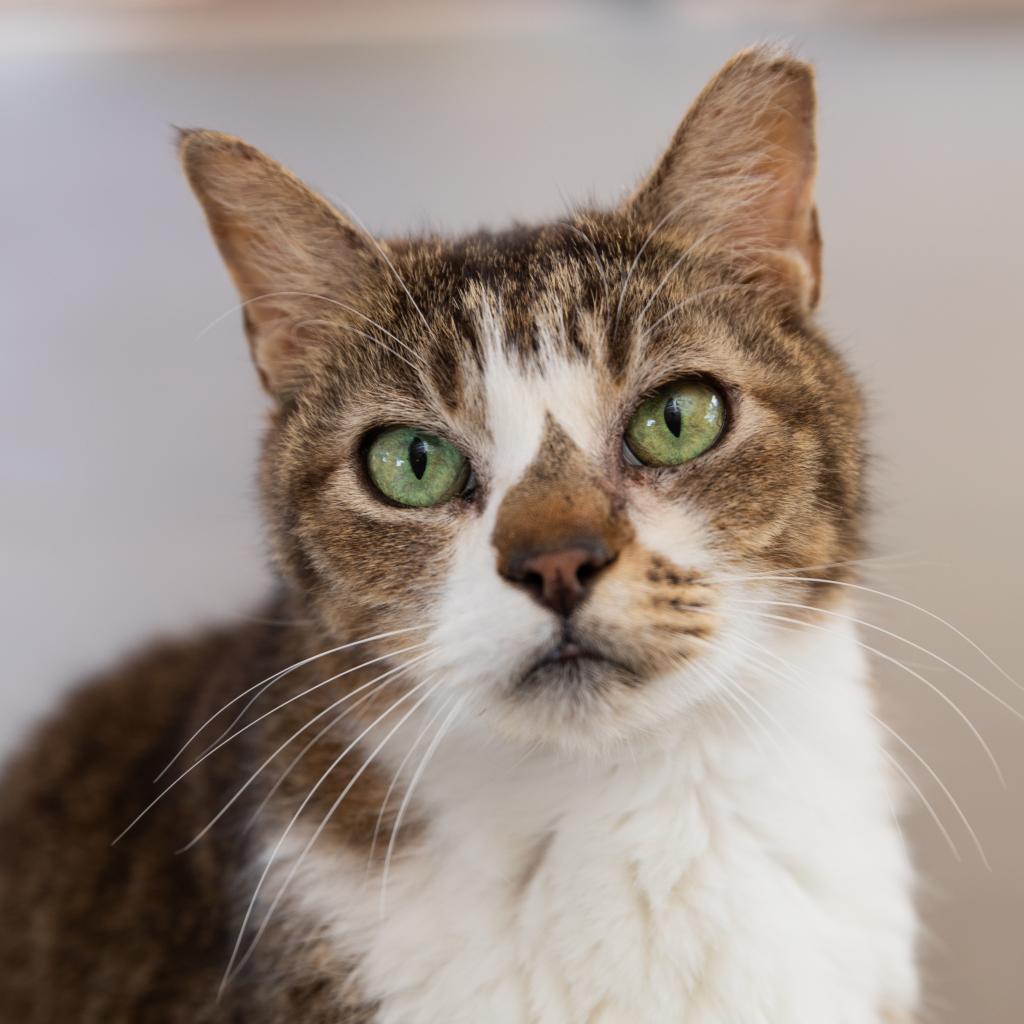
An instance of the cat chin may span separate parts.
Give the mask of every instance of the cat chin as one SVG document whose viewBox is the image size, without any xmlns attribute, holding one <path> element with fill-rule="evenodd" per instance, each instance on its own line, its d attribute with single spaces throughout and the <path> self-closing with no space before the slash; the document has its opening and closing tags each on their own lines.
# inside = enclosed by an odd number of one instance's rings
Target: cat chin
<svg viewBox="0 0 1024 1024">
<path fill-rule="evenodd" d="M 678 670 L 669 679 L 659 674 L 649 674 L 600 657 L 583 657 L 565 662 L 538 662 L 514 679 L 477 723 L 518 747 L 551 749 L 570 756 L 596 760 L 618 755 L 638 742 L 645 746 L 656 744 L 663 735 L 668 743 L 685 729 L 687 719 L 698 719 L 694 713 L 705 695 L 699 681 L 681 678 Z"/>
<path fill-rule="evenodd" d="M 642 684 L 641 675 L 627 664 L 609 657 L 593 648 L 571 643 L 558 645 L 535 661 L 521 676 L 516 685 L 519 692 L 541 696 L 545 693 L 553 694 L 555 699 L 571 699 L 591 693 L 598 694 L 613 687 L 636 687 Z"/>
</svg>

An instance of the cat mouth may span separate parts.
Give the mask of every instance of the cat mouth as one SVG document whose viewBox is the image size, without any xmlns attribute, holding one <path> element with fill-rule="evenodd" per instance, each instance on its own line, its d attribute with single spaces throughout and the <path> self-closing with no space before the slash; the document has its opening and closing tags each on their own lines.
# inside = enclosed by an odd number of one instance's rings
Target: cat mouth
<svg viewBox="0 0 1024 1024">
<path fill-rule="evenodd" d="M 568 686 L 603 685 L 616 679 L 634 684 L 638 681 L 637 674 L 628 666 L 608 656 L 567 630 L 559 640 L 549 648 L 525 671 L 520 680 L 520 685 L 533 689 L 551 685 Z"/>
</svg>

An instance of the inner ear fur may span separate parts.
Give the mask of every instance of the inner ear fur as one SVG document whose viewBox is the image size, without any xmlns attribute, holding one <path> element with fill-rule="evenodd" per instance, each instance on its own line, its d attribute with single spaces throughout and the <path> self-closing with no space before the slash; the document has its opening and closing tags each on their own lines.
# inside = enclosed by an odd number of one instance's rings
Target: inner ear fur
<svg viewBox="0 0 1024 1024">
<path fill-rule="evenodd" d="M 745 50 L 731 59 L 706 86 L 684 118 L 660 161 L 625 204 L 625 210 L 659 230 L 674 231 L 725 249 L 765 274 L 774 284 L 787 289 L 806 310 L 814 307 L 820 294 L 821 244 L 813 193 L 817 159 L 814 121 L 816 104 L 813 69 L 808 64 L 768 47 Z"/>
<path fill-rule="evenodd" d="M 336 315 L 349 305 L 378 270 L 379 256 L 371 240 L 329 203 L 283 167 L 237 137 L 206 130 L 187 130 L 180 132 L 179 150 L 185 174 L 206 214 L 210 230 L 243 301 L 244 320 L 254 361 L 267 390 L 281 398 L 300 383 L 321 338 L 312 326 L 329 306 Z"/>
</svg>

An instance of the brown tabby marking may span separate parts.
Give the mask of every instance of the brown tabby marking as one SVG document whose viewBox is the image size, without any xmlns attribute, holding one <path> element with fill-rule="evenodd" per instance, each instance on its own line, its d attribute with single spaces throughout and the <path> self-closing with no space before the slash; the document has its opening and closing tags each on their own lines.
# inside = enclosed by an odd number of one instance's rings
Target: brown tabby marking
<svg viewBox="0 0 1024 1024">
<path fill-rule="evenodd" d="M 632 530 L 621 499 L 563 430 L 549 416 L 537 456 L 522 478 L 505 496 L 500 507 L 492 541 L 497 552 L 499 572 L 505 573 L 516 554 L 561 547 L 581 538 L 592 539 L 602 544 L 611 556 L 615 556 L 632 537 Z"/>
</svg>

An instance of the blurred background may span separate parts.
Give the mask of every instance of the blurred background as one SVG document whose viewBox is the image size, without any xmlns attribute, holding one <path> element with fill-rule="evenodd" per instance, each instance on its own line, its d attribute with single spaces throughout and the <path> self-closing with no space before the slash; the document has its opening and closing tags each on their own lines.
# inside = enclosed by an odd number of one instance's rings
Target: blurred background
<svg viewBox="0 0 1024 1024">
<path fill-rule="evenodd" d="M 818 65 L 820 89 L 820 206 L 826 250 L 822 320 L 865 382 L 871 402 L 876 554 L 867 582 L 954 622 L 1021 681 L 1021 532 L 1024 521 L 1021 396 L 1024 379 L 1024 18 L 1013 0 L 824 0 L 786 3 L 439 0 L 262 3 L 155 0 L 21 4 L 0 0 L 0 308 L 3 312 L 0 429 L 3 661 L 0 677 L 0 754 L 74 681 L 155 633 L 182 632 L 198 621 L 245 615 L 269 586 L 255 503 L 254 460 L 266 405 L 249 364 L 232 289 L 175 163 L 172 125 L 214 127 L 247 137 L 383 233 L 437 227 L 445 232 L 561 213 L 573 201 L 613 201 L 651 164 L 701 85 L 733 51 L 760 40 L 784 41 Z M 882 660 L 877 666 L 888 718 L 949 788 L 982 840 L 992 868 L 987 871 L 942 787 L 909 753 L 900 756 L 959 849 L 958 861 L 922 803 L 913 796 L 907 828 L 921 869 L 930 1021 L 1017 1024 L 1024 1020 L 1024 721 L 1024 695 L 953 632 L 905 604 L 867 597 L 860 614 L 974 674 L 991 697 L 922 651 L 877 633 L 865 638 L 927 678 L 965 711 L 991 746 L 1007 778 L 1004 790 L 957 714 L 917 679 Z"/>
</svg>

